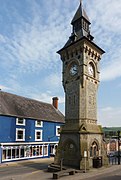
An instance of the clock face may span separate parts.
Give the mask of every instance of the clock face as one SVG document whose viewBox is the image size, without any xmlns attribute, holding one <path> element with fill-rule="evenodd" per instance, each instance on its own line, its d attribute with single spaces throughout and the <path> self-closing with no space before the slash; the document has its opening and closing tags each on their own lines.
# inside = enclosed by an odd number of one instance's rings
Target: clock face
<svg viewBox="0 0 121 180">
<path fill-rule="evenodd" d="M 70 69 L 70 74 L 73 76 L 77 74 L 78 70 L 77 64 L 73 64 Z"/>
<path fill-rule="evenodd" d="M 92 64 L 90 63 L 89 62 L 88 68 L 88 72 L 90 76 L 94 77 L 94 69 Z"/>
</svg>

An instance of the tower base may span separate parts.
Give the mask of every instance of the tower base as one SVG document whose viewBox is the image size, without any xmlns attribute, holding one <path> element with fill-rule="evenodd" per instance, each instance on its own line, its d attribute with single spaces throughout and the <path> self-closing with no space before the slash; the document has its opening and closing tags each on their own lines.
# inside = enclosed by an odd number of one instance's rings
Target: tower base
<svg viewBox="0 0 121 180">
<path fill-rule="evenodd" d="M 96 125 L 93 125 L 93 129 L 90 131 L 86 130 L 90 127 L 83 128 L 79 131 L 71 131 L 63 129 L 61 133 L 60 140 L 56 154 L 54 161 L 55 164 L 60 164 L 61 160 L 62 161 L 64 166 L 67 166 L 78 169 L 89 169 L 97 166 L 97 168 L 106 165 L 108 165 L 108 159 L 106 155 L 106 151 L 103 140 L 103 135 L 100 126 Z"/>
</svg>

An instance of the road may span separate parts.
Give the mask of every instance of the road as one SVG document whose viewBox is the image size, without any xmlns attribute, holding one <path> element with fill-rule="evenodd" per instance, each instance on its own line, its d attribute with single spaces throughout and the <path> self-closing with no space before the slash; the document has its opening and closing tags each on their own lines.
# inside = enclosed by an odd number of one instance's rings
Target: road
<svg viewBox="0 0 121 180">
<path fill-rule="evenodd" d="M 90 169 L 92 170 L 85 172 L 87 173 L 78 173 L 73 176 L 68 176 L 66 175 L 62 177 L 62 179 L 60 177 L 60 180 L 117 180 L 121 180 L 121 165 L 113 165 L 113 166 L 105 168 L 106 167 L 104 167 L 97 169 Z"/>
<path fill-rule="evenodd" d="M 24 166 L 26 165 L 13 167 L 8 167 L 0 168 L 0 178 L 8 176 L 11 176 L 20 175 L 21 173 L 24 174 L 37 171 L 41 169 L 42 171 L 42 169 L 46 169 L 47 167 L 47 165 L 43 164 L 38 165 L 40 164 L 27 164 L 29 165 Z"/>
<path fill-rule="evenodd" d="M 35 160 L 23 161 L 15 163 L 11 163 L 2 167 L 1 165 L 0 168 L 0 180 L 41 180 L 51 180 L 52 178 L 52 173 L 47 172 L 47 165 L 53 162 L 53 159 L 37 159 Z M 69 176 L 68 174 L 64 174 L 61 178 L 60 176 L 60 180 L 79 180 L 83 179 L 88 180 L 121 180 L 121 165 L 114 165 L 112 166 L 107 168 L 103 167 L 98 169 L 90 169 L 92 170 L 85 172 L 87 173 L 77 173 L 73 176 Z"/>
<path fill-rule="evenodd" d="M 29 175 L 39 172 L 39 171 L 47 169 L 49 163 L 53 162 L 53 159 L 45 159 L 43 160 L 26 161 L 22 161 L 17 163 L 11 163 L 7 165 L 3 165 L 3 168 L 1 165 L 0 170 L 0 180 L 6 180 L 10 179 L 8 180 L 15 179 L 21 179 L 25 177 L 27 175 Z"/>
<path fill-rule="evenodd" d="M 106 174 L 106 172 L 102 174 L 95 175 L 95 176 L 91 178 L 92 177 L 86 178 L 84 179 L 89 180 L 121 180 L 121 168 L 120 170 L 118 169 L 111 172 L 107 172 Z"/>
</svg>

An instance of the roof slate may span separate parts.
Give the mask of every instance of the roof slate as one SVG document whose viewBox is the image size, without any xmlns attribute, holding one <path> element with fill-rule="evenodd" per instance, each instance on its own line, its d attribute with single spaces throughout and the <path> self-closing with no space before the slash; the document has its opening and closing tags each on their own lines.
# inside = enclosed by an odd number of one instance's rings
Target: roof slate
<svg viewBox="0 0 121 180">
<path fill-rule="evenodd" d="M 0 92 L 0 115 L 11 116 L 27 118 L 32 119 L 42 120 L 55 122 L 59 122 L 64 123 L 64 115 L 57 109 L 52 105 L 48 103 L 46 103 L 31 99 L 16 95 L 1 91 Z"/>
<path fill-rule="evenodd" d="M 82 6 L 82 3 L 80 3 L 80 4 L 71 22 L 72 25 L 76 20 L 77 20 L 83 17 L 84 18 L 90 23 L 90 21 L 85 11 Z"/>
</svg>

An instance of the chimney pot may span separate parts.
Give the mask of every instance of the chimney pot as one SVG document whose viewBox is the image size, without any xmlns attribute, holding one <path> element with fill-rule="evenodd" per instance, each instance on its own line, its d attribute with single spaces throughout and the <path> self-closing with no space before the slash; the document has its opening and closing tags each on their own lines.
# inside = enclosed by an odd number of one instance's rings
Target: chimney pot
<svg viewBox="0 0 121 180">
<path fill-rule="evenodd" d="M 58 108 L 58 97 L 54 97 L 52 98 L 53 102 L 52 104 L 57 110 Z"/>
</svg>

